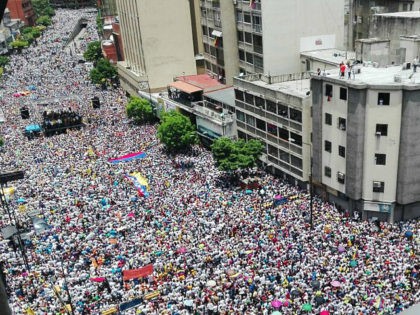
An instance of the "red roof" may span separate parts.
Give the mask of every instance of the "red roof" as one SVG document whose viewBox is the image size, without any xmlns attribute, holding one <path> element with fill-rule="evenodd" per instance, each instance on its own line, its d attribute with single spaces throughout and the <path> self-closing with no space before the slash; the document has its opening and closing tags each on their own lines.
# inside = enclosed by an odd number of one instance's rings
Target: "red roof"
<svg viewBox="0 0 420 315">
<path fill-rule="evenodd" d="M 204 90 L 205 93 L 208 92 L 217 90 L 222 89 L 226 87 L 227 86 L 221 83 L 216 79 L 207 74 L 202 74 L 200 75 L 196 75 L 182 76 L 176 78 L 178 79 L 176 80 L 185 82 L 195 86 L 203 90 Z"/>
</svg>

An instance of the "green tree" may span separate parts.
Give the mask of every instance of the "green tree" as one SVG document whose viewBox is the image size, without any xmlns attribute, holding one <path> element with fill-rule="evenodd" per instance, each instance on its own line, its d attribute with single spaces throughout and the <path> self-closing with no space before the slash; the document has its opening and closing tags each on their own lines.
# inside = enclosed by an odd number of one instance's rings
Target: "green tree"
<svg viewBox="0 0 420 315">
<path fill-rule="evenodd" d="M 32 6 L 37 16 L 47 16 L 51 17 L 55 15 L 55 11 L 54 10 L 51 6 L 49 2 L 49 0 L 32 0 Z"/>
<path fill-rule="evenodd" d="M 197 142 L 197 135 L 194 127 L 191 122 L 189 118 L 176 111 L 172 110 L 164 113 L 161 117 L 161 124 L 159 125 L 157 135 L 160 140 L 166 147 L 170 151 L 175 152 L 180 151 L 189 147 Z"/>
<path fill-rule="evenodd" d="M 5 56 L 0 56 L 0 67 L 3 67 L 7 65 L 10 61 L 9 57 Z"/>
<path fill-rule="evenodd" d="M 3 137 L 0 137 L 0 146 L 1 148 L 4 144 L 4 140 Z"/>
<path fill-rule="evenodd" d="M 126 112 L 128 117 L 133 119 L 135 123 L 150 122 L 154 119 L 153 110 L 152 106 L 149 101 L 149 100 L 143 98 L 135 97 L 131 97 L 126 107 Z"/>
<path fill-rule="evenodd" d="M 100 41 L 93 41 L 89 43 L 86 50 L 83 55 L 85 59 L 86 60 L 94 63 L 98 62 L 101 58 L 103 58 L 101 45 Z"/>
<path fill-rule="evenodd" d="M 237 141 L 234 141 L 226 137 L 222 137 L 215 140 L 211 147 L 213 156 L 219 169 L 226 171 L 233 171 L 241 169 L 254 167 L 256 163 L 257 157 L 261 154 L 263 147 L 261 142 L 253 139 L 247 142 L 241 139 Z"/>
<path fill-rule="evenodd" d="M 104 59 L 103 58 L 98 61 L 96 65 L 90 72 L 90 77 L 91 81 L 95 84 L 102 84 L 118 75 L 115 67 L 108 61 L 110 60 Z"/>
<path fill-rule="evenodd" d="M 16 49 L 21 50 L 21 49 L 29 46 L 29 42 L 25 40 L 16 40 L 11 43 L 11 47 Z"/>
<path fill-rule="evenodd" d="M 44 16 L 40 16 L 36 21 L 36 24 L 46 26 L 46 27 L 52 24 L 52 21 L 50 17 L 46 15 L 42 15 Z"/>
</svg>

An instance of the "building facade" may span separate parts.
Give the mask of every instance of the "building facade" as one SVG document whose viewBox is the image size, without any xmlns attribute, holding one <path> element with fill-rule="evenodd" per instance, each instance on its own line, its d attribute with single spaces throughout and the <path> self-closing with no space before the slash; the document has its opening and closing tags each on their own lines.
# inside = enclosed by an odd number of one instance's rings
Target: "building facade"
<svg viewBox="0 0 420 315">
<path fill-rule="evenodd" d="M 301 68 L 299 56 L 300 52 L 320 49 L 343 48 L 344 20 L 344 0 L 325 0 L 321 1 L 301 0 L 286 1 L 268 0 L 236 0 L 230 1 L 208 0 L 201 0 L 201 20 L 204 44 L 206 71 L 230 85 L 233 83 L 233 77 L 243 74 L 261 73 L 275 75 L 300 72 Z M 324 19 L 327 23 L 323 23 Z"/>
<path fill-rule="evenodd" d="M 129 94 L 137 95 L 139 90 L 150 90 L 154 91 L 164 89 L 168 83 L 173 81 L 174 77 L 184 74 L 197 74 L 194 53 L 190 9 L 190 4 L 188 0 L 158 0 L 154 1 L 140 0 L 119 0 L 117 4 L 119 22 L 124 51 L 124 62 L 118 62 L 118 69 L 121 85 Z"/>
<path fill-rule="evenodd" d="M 12 19 L 18 19 L 22 21 L 28 26 L 33 26 L 35 25 L 36 17 L 35 13 L 33 9 L 32 4 L 30 0 L 8 0 L 7 5 L 8 10 L 9 8 L 11 20 Z"/>
<path fill-rule="evenodd" d="M 234 77 L 235 95 L 235 109 L 238 138 L 247 140 L 258 139 L 265 145 L 265 149 L 260 159 L 267 170 L 286 179 L 292 184 L 296 184 L 304 188 L 308 188 L 310 172 L 310 156 L 312 148 L 311 137 L 311 100 L 309 86 L 309 75 L 305 73 L 293 75 L 267 76 L 259 74 Z"/>
<path fill-rule="evenodd" d="M 363 219 L 375 217 L 384 220 L 394 221 L 413 218 L 420 216 L 420 183 L 417 179 L 420 175 L 420 128 L 415 121 L 420 118 L 420 76 L 410 70 L 403 70 L 399 67 L 378 68 L 372 67 L 361 67 L 351 79 L 339 78 L 338 71 L 330 71 L 328 75 L 312 76 L 311 83 L 313 106 L 313 177 L 319 193 L 331 202 L 350 211 L 361 211 Z"/>
</svg>

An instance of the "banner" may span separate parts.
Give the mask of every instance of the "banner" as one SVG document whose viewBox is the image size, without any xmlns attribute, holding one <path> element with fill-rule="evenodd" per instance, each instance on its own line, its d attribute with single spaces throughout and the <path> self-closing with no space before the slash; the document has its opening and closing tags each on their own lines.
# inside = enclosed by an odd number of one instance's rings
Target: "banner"
<svg viewBox="0 0 420 315">
<path fill-rule="evenodd" d="M 111 158 L 107 161 L 113 164 L 114 164 L 122 162 L 127 162 L 136 159 L 146 158 L 146 153 L 142 152 L 134 152 L 136 153 L 132 153 L 115 158 Z"/>
<path fill-rule="evenodd" d="M 124 281 L 138 278 L 145 277 L 153 273 L 153 265 L 151 264 L 138 269 L 124 270 L 123 273 L 123 279 Z"/>
</svg>

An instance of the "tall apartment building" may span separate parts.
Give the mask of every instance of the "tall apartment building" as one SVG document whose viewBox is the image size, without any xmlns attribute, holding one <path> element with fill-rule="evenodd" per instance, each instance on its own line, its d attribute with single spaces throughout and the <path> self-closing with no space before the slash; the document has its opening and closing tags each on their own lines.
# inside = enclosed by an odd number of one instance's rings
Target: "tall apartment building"
<svg viewBox="0 0 420 315">
<path fill-rule="evenodd" d="M 173 81 L 174 77 L 185 74 L 197 74 L 194 51 L 192 25 L 189 0 L 118 0 L 117 5 L 120 28 L 123 44 L 125 61 L 118 63 L 118 69 L 121 85 L 129 94 L 137 95 L 139 90 L 157 90 L 166 89 L 167 84 Z"/>
<path fill-rule="evenodd" d="M 97 3 L 98 10 L 100 10 L 101 17 L 106 17 L 110 16 L 113 17 L 117 15 L 117 9 L 116 0 L 98 0 Z"/>
<path fill-rule="evenodd" d="M 305 0 L 234 0 L 230 1 L 210 0 L 201 0 L 201 21 L 204 46 L 206 70 L 211 74 L 228 84 L 233 84 L 233 78 L 240 73 L 246 74 L 259 73 L 275 75 L 300 72 L 301 68 L 299 54 L 304 51 L 320 49 L 343 48 L 344 26 L 344 0 L 323 0 L 319 1 Z"/>
<path fill-rule="evenodd" d="M 265 148 L 260 158 L 267 170 L 282 177 L 292 183 L 306 188 L 309 182 L 311 145 L 311 103 L 309 74 L 270 76 L 259 74 L 252 74 L 234 78 L 235 94 L 235 109 L 238 138 L 247 140 L 258 139 L 264 144 Z"/>
<path fill-rule="evenodd" d="M 361 210 L 364 218 L 376 217 L 382 220 L 393 221 L 418 217 L 420 213 L 420 139 L 420 127 L 418 123 L 420 116 L 420 74 L 394 66 L 386 68 L 364 67 L 357 69 L 351 79 L 339 78 L 338 71 L 329 71 L 326 75 L 313 76 L 311 80 L 311 89 L 313 104 L 313 178 L 319 192 L 330 201 L 351 211 Z"/>
<path fill-rule="evenodd" d="M 31 26 L 35 25 L 36 17 L 35 13 L 33 9 L 31 0 L 8 0 L 7 5 L 8 10 L 9 8 L 11 20 L 12 19 L 18 19 L 24 22 L 26 26 Z"/>
</svg>

